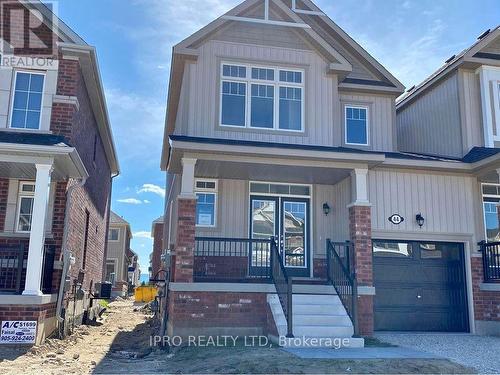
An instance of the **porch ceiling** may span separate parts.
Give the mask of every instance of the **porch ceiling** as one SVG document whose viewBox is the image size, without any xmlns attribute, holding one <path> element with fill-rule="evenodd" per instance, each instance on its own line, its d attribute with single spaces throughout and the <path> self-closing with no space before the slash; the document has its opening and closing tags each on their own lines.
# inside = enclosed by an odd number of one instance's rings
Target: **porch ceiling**
<svg viewBox="0 0 500 375">
<path fill-rule="evenodd" d="M 317 167 L 294 166 L 271 164 L 247 163 L 223 161 L 203 160 L 198 160 L 195 171 L 195 177 L 235 179 L 295 183 L 318 184 L 336 184 L 350 175 L 351 169 L 338 169 Z"/>
</svg>

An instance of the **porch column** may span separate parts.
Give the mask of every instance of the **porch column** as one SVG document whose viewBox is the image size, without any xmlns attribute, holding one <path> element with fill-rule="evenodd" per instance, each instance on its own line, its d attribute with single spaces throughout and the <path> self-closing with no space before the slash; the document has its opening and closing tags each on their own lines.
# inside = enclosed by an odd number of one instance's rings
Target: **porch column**
<svg viewBox="0 0 500 375">
<path fill-rule="evenodd" d="M 52 164 L 36 164 L 36 175 L 34 199 L 33 205 L 28 257 L 27 264 L 25 288 L 22 295 L 42 295 L 41 286 L 45 236 L 45 222 L 48 206 L 49 194 L 51 177 L 51 173 L 53 168 Z"/>
<path fill-rule="evenodd" d="M 196 159 L 183 158 L 182 163 L 183 169 L 181 185 L 181 192 L 177 199 L 177 228 L 175 248 L 175 257 L 173 277 L 173 282 L 193 282 L 194 255 L 195 247 L 195 236 L 196 196 L 194 192 L 194 179 Z"/>
<path fill-rule="evenodd" d="M 358 281 L 358 293 L 358 318 L 359 334 L 366 336 L 372 336 L 374 328 L 373 293 L 366 293 L 360 294 L 359 290 L 373 290 L 373 273 L 372 256 L 371 205 L 368 199 L 368 169 L 356 169 L 351 172 L 352 196 L 352 202 L 349 206 L 350 238 L 354 248 L 354 258 L 357 281 Z"/>
</svg>

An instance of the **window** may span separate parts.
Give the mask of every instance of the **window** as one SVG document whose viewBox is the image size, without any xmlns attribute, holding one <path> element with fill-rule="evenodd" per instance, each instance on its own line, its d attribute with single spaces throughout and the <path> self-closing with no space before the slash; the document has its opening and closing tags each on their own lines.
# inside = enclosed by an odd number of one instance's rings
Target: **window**
<svg viewBox="0 0 500 375">
<path fill-rule="evenodd" d="M 119 240 L 119 236 L 120 230 L 117 228 L 110 228 L 109 231 L 108 236 L 108 240 L 111 241 L 117 241 Z"/>
<path fill-rule="evenodd" d="M 498 207 L 500 203 L 500 185 L 488 184 L 482 184 L 483 202 L 484 223 L 485 227 L 485 237 L 486 241 L 491 242 L 496 242 L 500 241 L 500 232 L 499 211 Z"/>
<path fill-rule="evenodd" d="M 196 209 L 196 226 L 205 227 L 216 227 L 216 216 L 217 194 L 217 182 L 213 180 L 197 180 L 195 185 L 196 189 L 197 204 Z"/>
<path fill-rule="evenodd" d="M 369 134 L 368 123 L 368 107 L 349 106 L 345 106 L 345 143 L 353 145 L 369 145 L 368 138 Z"/>
<path fill-rule="evenodd" d="M 43 92 L 44 80 L 44 75 L 39 73 L 17 72 L 15 77 L 14 94 L 11 117 L 11 128 L 30 129 L 40 129 L 40 124 Z"/>
<path fill-rule="evenodd" d="M 302 132 L 303 128 L 304 104 L 304 71 L 264 67 L 256 67 L 240 65 L 222 64 L 220 126 L 229 126 Z"/>
<path fill-rule="evenodd" d="M 35 184 L 31 182 L 21 182 L 19 191 L 17 221 L 17 232 L 29 232 L 31 228 L 33 209 L 34 198 L 35 188 Z"/>
<path fill-rule="evenodd" d="M 112 261 L 106 261 L 106 277 L 105 281 L 109 282 L 113 285 L 115 284 L 116 276 L 115 265 L 116 261 L 114 260 L 110 260 Z"/>
<path fill-rule="evenodd" d="M 295 185 L 271 183 L 250 182 L 250 193 L 271 195 L 270 194 L 280 195 L 301 196 L 311 196 L 311 187 L 308 185 Z"/>
<path fill-rule="evenodd" d="M 411 258 L 413 253 L 411 245 L 409 243 L 401 242 L 393 242 L 373 241 L 373 250 L 374 256 L 379 257 L 386 257 Z"/>
</svg>

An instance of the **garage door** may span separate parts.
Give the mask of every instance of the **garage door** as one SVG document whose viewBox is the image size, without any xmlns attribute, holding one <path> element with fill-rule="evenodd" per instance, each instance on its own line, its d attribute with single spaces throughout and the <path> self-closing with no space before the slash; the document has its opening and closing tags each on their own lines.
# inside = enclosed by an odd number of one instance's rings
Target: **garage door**
<svg viewBox="0 0 500 375">
<path fill-rule="evenodd" d="M 373 240 L 374 282 L 376 293 L 374 302 L 375 322 L 375 329 L 381 331 L 419 331 L 464 332 L 468 331 L 468 320 L 463 244 L 424 242 L 399 242 Z"/>
</svg>

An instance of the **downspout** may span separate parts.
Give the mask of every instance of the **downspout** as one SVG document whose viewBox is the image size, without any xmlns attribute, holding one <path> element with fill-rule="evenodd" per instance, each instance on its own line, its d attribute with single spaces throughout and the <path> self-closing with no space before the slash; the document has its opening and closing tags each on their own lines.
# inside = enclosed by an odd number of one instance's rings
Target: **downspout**
<svg viewBox="0 0 500 375">
<path fill-rule="evenodd" d="M 61 317 L 62 305 L 64 294 L 65 281 L 68 273 L 70 269 L 72 261 L 74 262 L 71 251 L 67 247 L 68 238 L 69 232 L 69 216 L 70 210 L 72 203 L 72 194 L 74 190 L 78 187 L 83 187 L 85 184 L 87 179 L 86 177 L 79 180 L 79 182 L 69 187 L 67 193 L 67 197 L 65 210 L 65 214 L 63 235 L 63 239 L 61 249 L 62 249 L 60 261 L 63 260 L 63 266 L 60 285 L 58 295 L 56 311 L 57 324 L 59 333 L 61 329 L 61 325 L 64 321 L 64 317 Z"/>
</svg>

